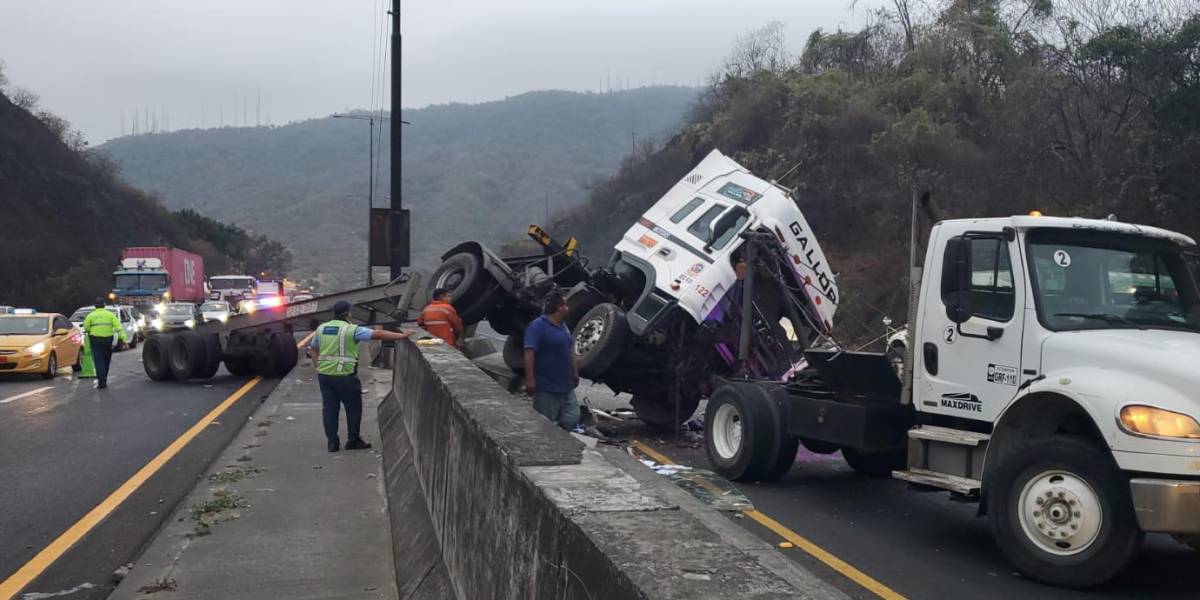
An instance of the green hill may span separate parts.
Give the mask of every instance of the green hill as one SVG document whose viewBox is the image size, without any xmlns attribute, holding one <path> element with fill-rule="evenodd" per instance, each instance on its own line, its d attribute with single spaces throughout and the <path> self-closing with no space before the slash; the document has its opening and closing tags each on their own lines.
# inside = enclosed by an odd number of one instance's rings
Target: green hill
<svg viewBox="0 0 1200 600">
<path fill-rule="evenodd" d="M 882 333 L 880 318 L 886 314 L 901 323 L 906 315 L 910 190 L 929 190 L 946 217 L 1022 215 L 1035 208 L 1054 215 L 1098 217 L 1114 214 L 1124 221 L 1163 226 L 1195 236 L 1200 230 L 1200 60 L 1200 16 L 1142 13 L 1139 21 L 1093 21 L 1098 12 L 1065 12 L 1078 5 L 1043 2 L 1018 3 L 1029 11 L 1010 13 L 1002 1 L 939 0 L 925 15 L 883 15 L 878 24 L 857 32 L 812 33 L 796 60 L 777 60 L 787 49 L 752 45 L 775 37 L 747 35 L 736 48 L 725 73 L 702 96 L 683 129 L 664 146 L 625 161 L 617 174 L 596 188 L 585 207 L 562 218 L 555 228 L 579 232 L 586 252 L 604 257 L 629 223 L 714 147 L 721 149 L 757 174 L 791 188 L 839 276 L 843 299 L 838 326 L 844 339 L 866 341 Z"/>
<path fill-rule="evenodd" d="M 522 236 L 527 224 L 545 221 L 546 205 L 553 214 L 580 206 L 586 199 L 591 185 L 611 175 L 634 142 L 673 133 L 696 96 L 695 88 L 655 87 L 607 94 L 550 91 L 529 93 L 494 102 L 436 106 L 404 112 L 403 185 L 405 207 L 413 210 L 413 263 L 428 266 L 449 246 L 468 237 L 497 245 Z M 366 121 L 321 118 L 270 128 L 226 128 L 121 137 L 100 147 L 120 165 L 123 175 L 134 184 L 160 193 L 171 208 L 191 208 L 284 241 L 293 250 L 295 277 L 317 278 L 325 291 L 363 283 L 365 276 L 365 238 L 369 127 Z M 386 206 L 388 190 L 388 126 L 383 126 L 376 158 L 380 161 L 375 205 Z"/>
<path fill-rule="evenodd" d="M 4 93 L 0 93 L 0 211 L 3 233 L 0 237 L 0 303 L 68 313 L 111 290 L 111 277 L 123 247 L 138 245 L 170 245 L 202 254 L 210 269 L 255 269 L 286 270 L 287 255 L 267 238 L 253 238 L 245 232 L 192 212 L 169 212 L 154 198 L 114 177 L 114 167 L 101 155 L 69 147 L 64 139 L 81 146 L 81 139 L 61 118 L 37 109 L 28 92 L 23 93 L 24 107 L 15 105 Z M 276 253 L 265 262 L 259 260 L 266 250 Z"/>
</svg>

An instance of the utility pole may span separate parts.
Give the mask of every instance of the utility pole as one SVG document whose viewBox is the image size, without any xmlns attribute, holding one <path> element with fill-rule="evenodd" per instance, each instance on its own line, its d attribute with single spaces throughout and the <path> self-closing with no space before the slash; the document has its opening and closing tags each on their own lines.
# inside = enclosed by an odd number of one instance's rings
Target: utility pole
<svg viewBox="0 0 1200 600">
<path fill-rule="evenodd" d="M 400 0 L 392 0 L 391 19 L 392 30 L 391 35 L 392 54 L 391 77 L 391 116 L 396 119 L 390 129 L 390 165 L 391 251 L 390 276 L 393 280 L 401 276 L 403 267 L 408 266 L 409 254 L 409 226 L 407 216 L 402 207 L 401 190 L 401 123 L 399 118 L 401 105 L 401 65 L 402 61 L 400 19 Z"/>
</svg>

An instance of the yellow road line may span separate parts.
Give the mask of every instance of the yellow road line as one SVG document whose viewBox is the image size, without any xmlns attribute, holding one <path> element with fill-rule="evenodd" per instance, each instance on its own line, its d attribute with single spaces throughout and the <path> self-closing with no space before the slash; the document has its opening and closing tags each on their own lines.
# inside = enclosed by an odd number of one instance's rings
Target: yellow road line
<svg viewBox="0 0 1200 600">
<path fill-rule="evenodd" d="M 752 509 L 742 512 L 745 516 L 753 520 L 803 551 L 854 582 L 885 600 L 908 600 L 900 594 L 807 539 L 786 527 L 760 511 Z M 668 457 L 636 439 L 630 445 L 661 464 L 678 464 Z"/>
<path fill-rule="evenodd" d="M 0 583 L 0 600 L 10 600 L 106 518 L 152 476 L 183 449 L 187 444 L 263 379 L 256 376 L 248 381 L 197 422 L 139 470 L 106 498 L 31 559 L 10 577 Z"/>
</svg>

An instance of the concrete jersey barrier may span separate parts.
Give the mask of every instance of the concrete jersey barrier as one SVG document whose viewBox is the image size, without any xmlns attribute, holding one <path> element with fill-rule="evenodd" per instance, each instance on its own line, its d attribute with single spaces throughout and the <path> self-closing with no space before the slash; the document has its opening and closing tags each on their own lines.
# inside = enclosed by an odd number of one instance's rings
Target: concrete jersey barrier
<svg viewBox="0 0 1200 600">
<path fill-rule="evenodd" d="M 450 589 L 458 600 L 496 599 L 749 598 L 841 598 L 846 596 L 782 557 L 766 544 L 647 470 L 618 448 L 589 448 L 532 410 L 527 400 L 507 393 L 457 351 L 443 346 L 421 346 L 405 341 L 397 343 L 392 392 L 379 409 L 400 598 L 444 597 Z"/>
</svg>

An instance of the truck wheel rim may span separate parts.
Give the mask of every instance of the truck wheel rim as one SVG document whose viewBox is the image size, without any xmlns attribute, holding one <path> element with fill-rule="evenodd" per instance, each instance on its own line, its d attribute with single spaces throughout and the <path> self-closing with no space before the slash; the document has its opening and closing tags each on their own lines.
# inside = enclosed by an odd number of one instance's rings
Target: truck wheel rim
<svg viewBox="0 0 1200 600">
<path fill-rule="evenodd" d="M 717 409 L 714 415 L 710 430 L 714 448 L 722 459 L 731 460 L 737 455 L 741 447 L 742 433 L 741 415 L 732 404 L 724 404 Z"/>
<path fill-rule="evenodd" d="M 1095 543 L 1103 523 L 1103 510 L 1099 497 L 1088 482 L 1074 474 L 1063 470 L 1044 471 L 1031 479 L 1025 485 L 1018 500 L 1018 509 L 1021 525 L 1026 537 L 1041 550 L 1057 556 L 1071 556 L 1085 551 Z"/>
<path fill-rule="evenodd" d="M 459 268 L 455 268 L 444 273 L 440 276 L 437 282 L 436 287 L 444 288 L 452 292 L 456 290 L 463 282 L 465 278 L 465 269 Z"/>
<path fill-rule="evenodd" d="M 574 347 L 575 356 L 583 356 L 588 354 L 599 341 L 604 331 L 605 327 L 604 319 L 598 316 L 588 320 L 581 325 L 575 338 Z"/>
</svg>

